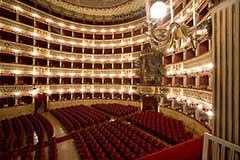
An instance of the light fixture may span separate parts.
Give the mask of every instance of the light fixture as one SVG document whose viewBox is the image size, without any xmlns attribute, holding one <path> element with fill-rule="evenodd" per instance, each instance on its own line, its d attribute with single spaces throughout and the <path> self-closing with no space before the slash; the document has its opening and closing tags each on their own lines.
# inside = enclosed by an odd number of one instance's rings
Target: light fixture
<svg viewBox="0 0 240 160">
<path fill-rule="evenodd" d="M 64 92 L 64 90 L 63 89 L 59 89 L 58 91 L 60 94 Z"/>
<path fill-rule="evenodd" d="M 76 29 L 76 27 L 72 25 L 71 24 L 70 29 Z"/>
<path fill-rule="evenodd" d="M 23 73 L 22 72 L 21 70 L 13 70 L 13 73 L 18 75 L 19 74 Z"/>
<path fill-rule="evenodd" d="M 166 16 L 167 8 L 166 4 L 164 2 L 159 1 L 155 2 L 151 7 L 150 10 L 151 18 L 156 19 L 164 18 Z"/>
<path fill-rule="evenodd" d="M 199 104 L 198 103 L 197 108 L 201 110 L 203 107 L 203 105 L 202 104 Z"/>
<path fill-rule="evenodd" d="M 34 18 L 38 18 L 40 16 L 38 14 L 34 13 L 32 13 L 32 15 Z"/>
<path fill-rule="evenodd" d="M 151 7 L 150 1 L 146 1 L 147 4 L 144 6 L 148 6 L 150 7 L 146 8 L 147 15 L 147 19 L 146 23 L 148 27 L 149 30 L 148 35 L 151 39 L 153 41 L 158 44 L 157 45 L 158 49 L 169 48 L 173 47 L 175 51 L 181 47 L 181 41 L 183 40 L 190 39 L 191 45 L 191 46 L 195 51 L 198 38 L 199 37 L 195 34 L 197 30 L 207 29 L 208 36 L 211 37 L 211 18 L 209 18 L 205 20 L 196 26 L 192 27 L 190 27 L 180 22 L 182 22 L 184 17 L 180 17 L 174 21 L 173 16 L 171 11 L 171 22 L 166 29 L 166 26 L 165 28 L 161 27 L 162 21 L 166 15 L 168 6 L 164 2 L 160 1 L 154 2 Z M 171 1 L 170 4 L 172 4 Z M 189 9 L 188 12 L 190 12 Z"/>
<path fill-rule="evenodd" d="M 17 32 L 21 32 L 22 30 L 22 29 L 15 27 L 13 27 L 13 31 Z"/>
<path fill-rule="evenodd" d="M 70 89 L 68 90 L 72 93 L 75 92 L 75 89 Z"/>
<path fill-rule="evenodd" d="M 18 11 L 22 11 L 22 8 L 18 6 L 14 6 L 15 10 Z"/>
<path fill-rule="evenodd" d="M 76 45 L 76 42 L 72 41 L 68 42 L 72 45 Z"/>
<path fill-rule="evenodd" d="M 76 73 L 69 73 L 69 74 L 72 78 L 75 74 Z"/>
<path fill-rule="evenodd" d="M 212 117 L 214 115 L 212 111 L 210 110 L 209 110 L 205 113 L 210 117 Z"/>
<path fill-rule="evenodd" d="M 45 20 L 49 23 L 50 23 L 54 22 L 50 19 L 47 19 Z"/>
<path fill-rule="evenodd" d="M 34 33 L 33 31 L 32 36 L 37 37 L 39 36 L 39 34 L 35 32 Z"/>
<path fill-rule="evenodd" d="M 66 24 L 62 23 L 57 24 L 61 27 L 65 27 L 65 25 Z"/>
<path fill-rule="evenodd" d="M 86 31 L 86 28 L 81 28 L 80 30 L 82 31 Z"/>
<path fill-rule="evenodd" d="M 65 41 L 61 39 L 59 39 L 58 42 L 60 43 L 64 43 Z"/>
</svg>

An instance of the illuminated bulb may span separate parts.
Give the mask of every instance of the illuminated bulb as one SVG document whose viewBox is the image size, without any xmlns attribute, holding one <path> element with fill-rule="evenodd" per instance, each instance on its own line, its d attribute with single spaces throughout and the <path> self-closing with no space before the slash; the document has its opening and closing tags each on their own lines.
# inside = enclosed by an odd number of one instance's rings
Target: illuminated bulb
<svg viewBox="0 0 240 160">
<path fill-rule="evenodd" d="M 197 30 L 196 34 L 197 33 L 199 35 L 203 34 L 202 33 L 202 30 Z"/>
<path fill-rule="evenodd" d="M 110 32 L 115 32 L 115 29 L 110 29 Z"/>
<path fill-rule="evenodd" d="M 83 91 L 86 89 L 82 88 L 80 90 L 81 92 L 85 92 Z"/>
<path fill-rule="evenodd" d="M 133 29 L 135 27 L 133 26 L 129 26 L 129 29 Z"/>
<path fill-rule="evenodd" d="M 75 45 L 77 43 L 73 41 L 68 42 L 72 45 Z"/>
<path fill-rule="evenodd" d="M 32 75 L 37 75 L 38 73 L 39 72 L 33 71 L 32 70 Z"/>
<path fill-rule="evenodd" d="M 59 93 L 63 93 L 65 91 L 63 89 L 59 89 L 58 91 Z"/>
<path fill-rule="evenodd" d="M 86 31 L 86 28 L 81 28 L 80 30 L 82 31 Z"/>
<path fill-rule="evenodd" d="M 201 67 L 197 67 L 196 70 L 197 72 L 201 72 L 202 70 L 202 68 Z"/>
<path fill-rule="evenodd" d="M 110 93 L 111 93 L 115 92 L 115 89 L 110 89 Z"/>
<path fill-rule="evenodd" d="M 76 73 L 69 73 L 69 74 L 72 78 L 75 74 Z"/>
<path fill-rule="evenodd" d="M 121 42 L 120 45 L 125 45 L 125 43 L 123 42 Z"/>
<path fill-rule="evenodd" d="M 124 89 L 120 89 L 119 92 L 119 93 L 123 93 L 125 90 Z"/>
<path fill-rule="evenodd" d="M 213 64 L 212 63 L 208 63 L 210 64 L 207 64 L 207 68 L 212 69 L 213 68 Z"/>
<path fill-rule="evenodd" d="M 106 89 L 102 88 L 101 87 L 100 92 L 105 92 L 105 90 Z"/>
<path fill-rule="evenodd" d="M 69 90 L 72 94 L 75 90 L 76 89 L 69 89 Z"/>
<path fill-rule="evenodd" d="M 106 44 L 101 44 L 100 46 L 102 47 L 106 47 Z"/>
<path fill-rule="evenodd" d="M 93 58 L 90 60 L 93 62 L 97 61 Z"/>
<path fill-rule="evenodd" d="M 106 74 L 101 73 L 100 76 L 102 77 L 106 76 Z"/>
<path fill-rule="evenodd" d="M 59 39 L 58 42 L 60 43 L 64 43 L 65 41 L 61 39 Z"/>
<path fill-rule="evenodd" d="M 167 99 L 170 99 L 171 97 L 172 96 L 168 94 L 167 97 Z"/>
<path fill-rule="evenodd" d="M 201 110 L 203 108 L 202 104 L 198 104 L 197 107 L 197 108 Z"/>
<path fill-rule="evenodd" d="M 21 32 L 22 30 L 22 29 L 15 27 L 12 29 L 16 32 Z"/>
<path fill-rule="evenodd" d="M 91 77 L 94 77 L 94 73 L 93 74 L 92 72 Z"/>
<path fill-rule="evenodd" d="M 57 73 L 61 76 L 63 76 L 65 74 L 61 72 L 62 73 Z"/>
<path fill-rule="evenodd" d="M 107 31 L 103 29 L 100 31 L 104 33 Z"/>
<path fill-rule="evenodd" d="M 57 58 L 62 60 L 63 59 L 65 58 L 61 56 L 58 56 Z"/>
<path fill-rule="evenodd" d="M 33 17 L 38 18 L 40 16 L 38 14 L 34 13 L 32 15 Z"/>
<path fill-rule="evenodd" d="M 90 45 L 94 47 L 96 46 L 94 43 L 94 42 Z"/>
<path fill-rule="evenodd" d="M 19 50 L 15 49 L 13 49 L 13 52 L 17 53 L 21 52 Z"/>
<path fill-rule="evenodd" d="M 49 90 L 48 89 L 47 94 L 51 95 L 53 93 L 51 92 L 53 91 Z"/>
<path fill-rule="evenodd" d="M 116 60 L 114 59 L 110 59 L 111 62 L 114 62 Z"/>
<path fill-rule="evenodd" d="M 64 23 L 59 23 L 58 25 L 62 27 L 66 26 L 65 25 Z"/>
<path fill-rule="evenodd" d="M 189 7 L 186 11 L 187 13 L 191 13 L 192 11 Z"/>
<path fill-rule="evenodd" d="M 13 70 L 13 73 L 16 74 L 21 74 L 23 72 L 19 70 Z"/>
<path fill-rule="evenodd" d="M 178 101 L 182 100 L 178 97 L 175 99 Z"/>
<path fill-rule="evenodd" d="M 205 113 L 210 117 L 212 117 L 214 115 L 212 111 L 211 112 L 210 110 Z"/>
<path fill-rule="evenodd" d="M 18 11 L 22 11 L 22 8 L 18 6 L 14 6 L 15 10 Z"/>
<path fill-rule="evenodd" d="M 187 104 L 191 104 L 193 102 L 191 100 L 187 100 Z"/>
<path fill-rule="evenodd" d="M 54 39 L 49 35 L 49 36 L 46 37 L 46 39 L 50 41 Z"/>
<path fill-rule="evenodd" d="M 72 57 L 68 58 L 73 61 L 74 60 L 76 60 L 76 58 Z"/>
<path fill-rule="evenodd" d="M 167 7 L 165 3 L 160 1 L 155 2 L 151 7 L 150 10 L 150 14 L 151 18 L 156 19 L 164 18 L 166 15 L 167 11 Z"/>
<path fill-rule="evenodd" d="M 39 35 L 39 34 L 35 32 L 31 34 L 33 35 L 31 36 L 38 37 Z"/>
<path fill-rule="evenodd" d="M 85 73 L 83 72 L 82 71 L 81 76 L 85 76 Z"/>
<path fill-rule="evenodd" d="M 71 27 L 70 25 L 70 29 L 76 29 L 76 27 L 72 25 Z"/>
<path fill-rule="evenodd" d="M 111 74 L 108 76 L 113 77 L 115 76 L 115 74 Z"/>
<path fill-rule="evenodd" d="M 95 89 L 93 88 L 89 91 L 94 92 L 95 92 Z"/>
<path fill-rule="evenodd" d="M 89 30 L 92 32 L 96 32 L 96 30 L 94 29 Z"/>
<path fill-rule="evenodd" d="M 100 59 L 101 62 L 104 62 L 106 60 L 104 59 Z"/>
<path fill-rule="evenodd" d="M 46 19 L 46 21 L 49 23 L 54 22 L 50 19 Z"/>
<path fill-rule="evenodd" d="M 84 42 L 83 41 L 80 45 L 84 46 L 88 45 Z"/>
<path fill-rule="evenodd" d="M 38 55 L 38 52 L 34 51 L 30 54 L 32 54 L 34 56 Z"/>
<path fill-rule="evenodd" d="M 30 95 L 31 94 L 34 96 L 38 94 L 38 91 L 36 90 L 32 90 L 34 91 L 30 91 Z"/>
<path fill-rule="evenodd" d="M 140 39 L 139 38 L 138 43 L 140 43 L 144 42 L 144 39 Z"/>
<path fill-rule="evenodd" d="M 19 92 L 14 92 L 14 95 L 17 96 L 21 95 L 21 93 Z"/>
<path fill-rule="evenodd" d="M 52 73 L 48 71 L 47 73 L 46 71 L 46 75 L 51 76 L 52 74 Z"/>
<path fill-rule="evenodd" d="M 113 47 L 116 45 L 112 43 L 111 42 L 110 46 Z"/>
<path fill-rule="evenodd" d="M 126 74 L 122 73 L 121 72 L 120 77 L 124 77 L 125 75 Z"/>
<path fill-rule="evenodd" d="M 121 28 L 118 30 L 123 31 L 125 30 L 125 28 Z"/>
<path fill-rule="evenodd" d="M 49 54 L 47 56 L 50 58 L 54 57 L 53 56 Z"/>
</svg>

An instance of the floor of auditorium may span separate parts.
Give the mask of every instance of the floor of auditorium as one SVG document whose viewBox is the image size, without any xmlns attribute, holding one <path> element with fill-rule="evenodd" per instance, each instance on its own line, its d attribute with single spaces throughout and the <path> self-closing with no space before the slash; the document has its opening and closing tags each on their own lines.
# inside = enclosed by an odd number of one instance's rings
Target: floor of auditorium
<svg viewBox="0 0 240 160">
<path fill-rule="evenodd" d="M 79 155 L 75 148 L 75 145 L 73 139 L 71 139 L 58 143 L 57 144 L 57 150 L 58 160 L 67 160 L 71 159 L 72 160 L 76 160 L 80 159 Z M 61 123 L 50 113 L 48 112 L 44 112 L 46 113 L 40 113 L 51 122 L 54 128 L 54 136 L 57 138 L 63 137 L 67 135 L 68 135 Z M 48 159 L 48 154 L 47 156 L 48 150 L 49 149 L 45 148 L 45 159 Z M 169 146 L 169 145 L 162 141 L 160 142 L 164 143 L 164 144 Z M 149 135 L 149 134 L 145 132 L 145 133 Z M 157 140 L 161 141 L 158 139 L 157 139 Z M 154 138 L 156 139 L 155 136 Z"/>
<path fill-rule="evenodd" d="M 75 147 L 73 140 L 74 139 L 71 139 L 57 144 L 58 158 L 58 160 L 76 160 L 80 159 L 79 155 L 76 150 Z M 54 128 L 54 136 L 58 138 L 67 135 L 67 133 L 62 125 L 51 113 L 47 112 L 46 113 L 42 113 L 42 115 L 46 117 L 52 124 Z"/>
</svg>

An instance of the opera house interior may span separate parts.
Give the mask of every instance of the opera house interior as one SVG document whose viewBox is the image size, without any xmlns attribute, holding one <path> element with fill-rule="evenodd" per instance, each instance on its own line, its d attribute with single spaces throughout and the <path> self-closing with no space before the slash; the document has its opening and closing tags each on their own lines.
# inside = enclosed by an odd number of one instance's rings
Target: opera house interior
<svg viewBox="0 0 240 160">
<path fill-rule="evenodd" d="M 239 86 L 240 60 L 239 48 L 240 44 L 240 26 L 240 0 L 0 0 L 0 160 L 143 160 L 240 160 L 240 131 L 240 90 Z"/>
</svg>

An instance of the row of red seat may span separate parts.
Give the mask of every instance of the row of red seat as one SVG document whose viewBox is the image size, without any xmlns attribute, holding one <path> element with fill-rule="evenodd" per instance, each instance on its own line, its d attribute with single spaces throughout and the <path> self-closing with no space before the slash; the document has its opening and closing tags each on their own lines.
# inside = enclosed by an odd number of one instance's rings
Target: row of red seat
<svg viewBox="0 0 240 160">
<path fill-rule="evenodd" d="M 21 115 L 21 116 L 10 119 L 6 119 L 0 122 L 0 150 L 3 151 L 7 151 L 12 148 L 16 148 L 24 146 L 24 142 L 29 145 L 34 143 L 34 132 L 38 133 L 37 134 L 38 142 L 43 142 L 44 140 L 45 131 L 47 131 L 48 137 L 48 138 L 52 138 L 53 134 L 53 127 L 49 121 L 41 115 L 39 114 L 31 114 L 27 115 Z"/>
<path fill-rule="evenodd" d="M 81 159 L 85 160 L 90 160 L 97 159 L 101 160 L 114 159 L 122 160 L 127 159 L 135 159 L 162 149 L 166 146 L 157 140 L 137 129 L 124 122 L 120 121 L 116 121 L 105 124 L 96 126 L 86 130 L 76 131 L 78 132 L 73 133 L 73 137 L 76 147 Z"/>
<path fill-rule="evenodd" d="M 48 139 L 51 139 L 53 137 L 54 131 L 53 127 L 50 121 L 40 114 L 38 113 L 37 113 L 33 115 L 37 116 L 35 117 L 39 119 L 44 126 L 47 131 Z"/>
<path fill-rule="evenodd" d="M 48 154 L 49 160 L 57 160 L 58 159 L 57 152 L 57 145 L 56 138 L 54 138 L 49 141 Z"/>
<path fill-rule="evenodd" d="M 81 105 L 77 106 L 75 106 L 64 108 L 52 110 L 49 111 L 63 124 L 64 127 L 68 132 L 72 132 L 74 130 L 78 130 L 81 128 L 83 128 L 104 122 L 109 120 L 109 116 L 108 116 L 102 112 L 97 110 L 96 109 Z"/>
<path fill-rule="evenodd" d="M 127 106 L 119 104 L 113 103 L 115 104 L 96 104 L 92 105 L 92 107 L 96 108 L 102 111 L 117 117 L 129 115 L 130 114 L 138 111 L 138 108 L 134 106 L 128 105 Z"/>
<path fill-rule="evenodd" d="M 193 133 L 190 132 L 185 130 L 185 127 L 182 121 L 177 120 L 163 115 L 163 114 L 155 112 L 150 111 L 146 111 L 139 114 L 133 115 L 128 118 L 128 122 L 129 121 L 133 124 L 157 136 L 172 145 L 180 143 L 193 138 Z"/>
</svg>

